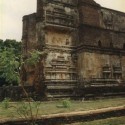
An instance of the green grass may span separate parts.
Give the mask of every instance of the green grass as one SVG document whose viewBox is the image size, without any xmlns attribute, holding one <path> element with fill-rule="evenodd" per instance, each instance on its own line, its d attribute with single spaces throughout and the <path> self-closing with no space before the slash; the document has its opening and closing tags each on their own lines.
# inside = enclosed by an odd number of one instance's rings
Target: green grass
<svg viewBox="0 0 125 125">
<path fill-rule="evenodd" d="M 57 107 L 62 104 L 62 103 L 61 99 L 60 101 L 56 101 L 42 102 L 41 103 L 39 107 L 39 113 L 38 111 L 39 116 L 44 115 L 60 113 L 70 112 L 77 111 L 85 111 L 95 109 L 105 108 L 108 107 L 112 107 L 125 105 L 125 98 L 116 98 L 112 99 L 106 99 L 91 101 L 83 101 L 85 102 L 79 101 L 73 101 L 69 102 L 71 103 L 69 108 Z M 1 102 L 0 105 L 0 119 L 4 119 L 8 118 L 7 119 L 17 118 L 20 116 L 17 113 L 17 109 L 21 104 L 21 102 L 16 103 L 12 102 L 9 103 L 9 108 L 7 109 L 3 108 L 3 104 Z M 35 116 L 36 110 L 35 105 L 32 101 L 33 112 Z M 28 105 L 28 103 L 25 104 Z"/>
<path fill-rule="evenodd" d="M 125 125 L 125 116 L 123 117 L 118 117 L 110 118 L 102 120 L 97 120 L 89 122 L 79 123 L 75 123 L 70 125 Z"/>
</svg>

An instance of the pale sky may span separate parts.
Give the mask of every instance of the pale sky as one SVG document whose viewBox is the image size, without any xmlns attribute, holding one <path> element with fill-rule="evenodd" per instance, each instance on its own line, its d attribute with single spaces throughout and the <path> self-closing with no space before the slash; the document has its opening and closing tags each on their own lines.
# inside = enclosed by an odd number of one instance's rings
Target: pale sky
<svg viewBox="0 0 125 125">
<path fill-rule="evenodd" d="M 25 15 L 36 12 L 36 1 L 38 0 L 0 0 L 0 39 L 15 39 L 19 41 L 21 40 L 22 34 L 22 17 Z M 102 6 L 105 7 L 121 11 L 125 12 L 125 0 L 94 0 Z"/>
</svg>

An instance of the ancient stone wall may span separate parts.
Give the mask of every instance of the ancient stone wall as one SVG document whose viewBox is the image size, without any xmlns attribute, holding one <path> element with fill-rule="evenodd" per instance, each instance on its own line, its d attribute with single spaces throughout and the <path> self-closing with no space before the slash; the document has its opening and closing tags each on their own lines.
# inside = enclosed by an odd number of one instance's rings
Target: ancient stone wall
<svg viewBox="0 0 125 125">
<path fill-rule="evenodd" d="M 80 25 L 88 25 L 98 27 L 105 29 L 109 29 L 111 30 L 125 32 L 125 13 L 120 12 L 113 10 L 105 8 L 104 8 L 100 6 L 96 3 L 91 0 L 87 1 L 84 0 L 80 1 L 79 0 L 78 8 L 80 20 Z"/>
<path fill-rule="evenodd" d="M 125 81 L 125 56 L 122 56 L 121 60 L 122 70 L 122 76 Z"/>
<path fill-rule="evenodd" d="M 25 47 L 27 46 L 27 48 L 28 49 L 24 48 L 24 52 L 26 49 L 27 51 L 26 54 L 28 50 L 37 49 L 45 51 L 43 50 L 48 50 L 48 54 L 46 59 L 44 61 L 44 70 L 46 82 L 49 81 L 53 81 L 58 82 L 63 80 L 70 81 L 76 80 L 76 62 L 74 62 L 72 52 L 74 49 L 76 41 L 76 33 L 77 17 L 78 17 L 76 5 L 77 5 L 75 1 L 71 0 L 64 0 L 60 1 L 56 0 L 49 1 L 49 0 L 44 1 L 42 0 L 38 0 L 37 3 L 37 10 L 36 17 L 34 18 L 29 15 L 29 16 L 24 17 L 24 27 L 23 32 L 27 34 L 27 39 L 23 39 L 23 42 Z M 27 78 L 29 83 L 33 82 L 34 75 L 33 70 L 30 74 L 27 68 L 28 75 L 29 74 Z M 26 26 L 25 24 L 26 21 Z"/>
<path fill-rule="evenodd" d="M 47 50 L 48 48 L 49 52 L 45 62 L 45 74 L 46 80 L 53 80 L 57 81 L 64 80 L 68 81 L 72 80 L 76 80 L 76 65 L 72 60 L 72 53 L 71 55 L 74 45 L 72 37 L 73 34 L 74 33 L 68 30 L 63 31 L 58 29 L 50 29 L 50 28 L 46 30 L 45 41 L 46 41 L 45 45 Z"/>
<path fill-rule="evenodd" d="M 78 54 L 78 65 L 79 77 L 83 79 L 100 78 L 106 78 L 106 77 L 110 79 L 115 79 L 119 77 L 119 79 L 123 78 L 124 79 L 125 74 L 121 72 L 125 72 L 125 66 L 124 64 L 125 58 L 124 56 L 116 55 L 104 54 L 98 53 L 86 52 L 82 52 Z M 119 70 L 115 69 L 115 67 L 119 67 Z M 105 73 L 107 73 L 107 76 L 105 76 Z M 118 77 L 116 76 L 117 74 L 118 76 Z"/>
<path fill-rule="evenodd" d="M 32 51 L 30 50 L 38 48 L 37 47 L 37 46 L 36 42 L 37 44 L 36 39 L 36 14 L 34 13 L 35 14 L 28 15 L 23 17 L 23 34 L 22 38 L 23 48 L 23 53 L 26 54 L 29 52 L 27 51 Z"/>
<path fill-rule="evenodd" d="M 100 17 L 99 13 L 100 9 L 98 6 L 92 6 L 91 4 L 85 3 L 83 2 L 82 4 L 82 1 L 78 7 L 79 15 L 80 18 L 79 19 L 80 25 L 85 24 L 93 26 L 95 26 L 99 27 L 100 25 Z"/>
<path fill-rule="evenodd" d="M 88 45 L 93 46 L 99 46 L 106 47 L 110 48 L 111 47 L 123 49 L 125 44 L 125 14 L 121 12 L 116 11 L 100 7 L 99 5 L 91 0 L 88 2 L 84 1 L 81 1 L 78 7 L 80 17 L 79 29 L 79 40 L 80 44 Z"/>
<path fill-rule="evenodd" d="M 125 32 L 125 14 L 121 12 L 115 11 L 109 9 L 103 8 L 101 8 L 100 15 L 101 27 L 107 29 L 112 29 L 110 30 Z"/>
<path fill-rule="evenodd" d="M 44 12 L 43 4 L 43 0 L 37 0 L 37 14 L 38 18 L 43 18 Z"/>
<path fill-rule="evenodd" d="M 52 31 L 49 30 L 46 35 L 45 38 L 46 36 L 46 44 L 60 46 L 73 46 L 72 43 L 72 37 L 70 33 L 71 32 L 61 32 L 63 31 L 59 32 L 61 31 L 56 31 L 50 30 Z"/>
<path fill-rule="evenodd" d="M 124 58 L 125 52 L 125 15 L 124 13 L 108 9 L 102 7 L 93 0 L 37 0 L 37 13 L 25 16 L 24 15 L 23 22 L 23 38 L 22 36 L 23 44 L 23 53 L 24 55 L 33 49 L 48 50 L 48 55 L 43 64 L 44 64 L 46 81 L 53 81 L 57 82 L 66 80 L 72 82 L 77 80 L 87 78 L 87 79 L 96 78 L 124 79 L 125 75 L 125 56 Z M 33 77 L 31 74 L 28 79 L 31 83 Z M 79 77 L 76 77 L 78 73 Z"/>
<path fill-rule="evenodd" d="M 92 27 L 88 26 L 81 26 L 79 29 L 79 43 L 82 45 L 87 45 L 99 47 L 115 48 L 118 49 L 116 48 L 123 49 L 124 49 L 125 41 L 125 33 L 123 32 L 117 32 L 110 30 L 106 30 L 99 28 Z"/>
</svg>

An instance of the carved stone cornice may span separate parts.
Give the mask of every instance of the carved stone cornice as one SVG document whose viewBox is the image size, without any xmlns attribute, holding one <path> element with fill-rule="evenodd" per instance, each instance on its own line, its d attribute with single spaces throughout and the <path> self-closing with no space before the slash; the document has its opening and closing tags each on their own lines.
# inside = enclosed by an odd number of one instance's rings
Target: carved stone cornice
<svg viewBox="0 0 125 125">
<path fill-rule="evenodd" d="M 111 54 L 116 55 L 125 55 L 125 50 L 124 49 L 112 48 L 96 47 L 94 46 L 83 45 L 79 45 L 81 46 L 77 46 L 77 50 L 76 48 L 74 52 L 80 53 L 81 52 L 91 52 L 94 53 L 92 52 L 98 53 L 105 54 L 109 54 L 113 55 Z"/>
</svg>

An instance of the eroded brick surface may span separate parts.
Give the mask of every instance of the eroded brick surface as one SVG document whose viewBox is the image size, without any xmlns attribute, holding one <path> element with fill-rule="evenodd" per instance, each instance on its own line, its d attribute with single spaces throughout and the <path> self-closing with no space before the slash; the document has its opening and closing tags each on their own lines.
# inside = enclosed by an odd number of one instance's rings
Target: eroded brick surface
<svg viewBox="0 0 125 125">
<path fill-rule="evenodd" d="M 124 80 L 125 72 L 125 13 L 120 12 L 105 8 L 102 7 L 98 4 L 92 0 L 80 0 L 76 1 L 72 0 L 45 0 L 47 1 L 41 0 L 37 0 L 37 12 L 33 14 L 29 15 L 23 17 L 23 35 L 22 39 L 23 43 L 23 55 L 27 55 L 28 51 L 32 51 L 32 49 L 39 49 L 40 51 L 49 50 L 48 55 L 44 61 L 43 59 L 43 63 L 44 70 L 43 70 L 45 78 L 45 82 L 51 82 L 62 83 L 60 82 L 77 83 L 81 79 L 102 79 L 106 78 L 107 79 Z M 33 82 L 33 73 L 26 69 L 27 73 L 27 80 L 32 86 Z"/>
</svg>

